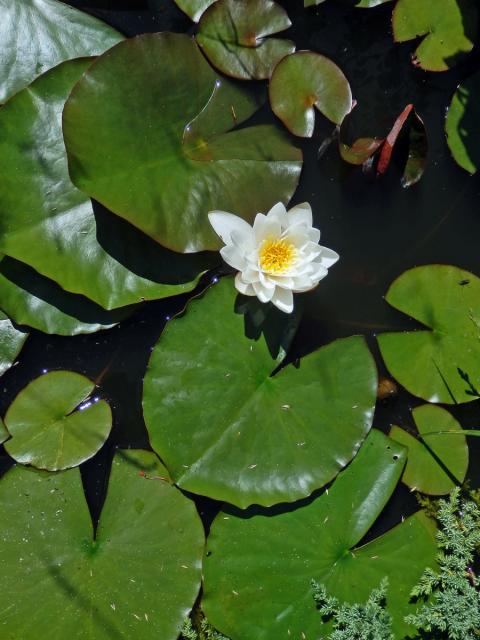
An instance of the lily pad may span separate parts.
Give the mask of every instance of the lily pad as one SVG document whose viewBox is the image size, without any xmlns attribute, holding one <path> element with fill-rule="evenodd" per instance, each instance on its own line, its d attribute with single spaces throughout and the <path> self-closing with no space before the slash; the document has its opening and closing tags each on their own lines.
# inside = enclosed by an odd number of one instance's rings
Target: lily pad
<svg viewBox="0 0 480 640">
<path fill-rule="evenodd" d="M 52 474 L 18 466 L 7 472 L 0 482 L 1 527 L 2 605 L 0 620 L 3 637 L 34 640 L 55 630 L 56 637 L 74 640 L 128 640 L 175 640 L 199 590 L 204 539 L 203 529 L 193 504 L 169 483 L 166 471 L 152 452 L 118 451 L 114 459 L 107 494 L 96 533 L 93 528 L 78 469 Z M 38 586 L 42 584 L 42 603 L 38 606 Z"/>
<path fill-rule="evenodd" d="M 122 40 L 123 36 L 107 25 L 87 14 L 56 0 L 0 0 L 0 67 L 2 71 L 0 82 L 0 103 L 4 102 L 14 94 L 28 85 L 38 76 L 63 61 L 87 56 L 98 55 Z"/>
<path fill-rule="evenodd" d="M 251 222 L 258 211 L 266 211 L 278 201 L 287 202 L 297 187 L 303 157 L 274 126 L 266 125 L 230 130 L 250 116 L 257 109 L 259 102 L 250 91 L 219 78 L 206 61 L 193 40 L 186 35 L 161 33 L 144 35 L 121 43 L 99 58 L 87 71 L 73 90 L 64 110 L 64 131 L 71 176 L 76 186 L 168 248 L 183 252 L 218 249 L 221 244 L 208 221 L 207 212 L 216 209 L 232 211 Z M 208 109 L 208 118 L 201 116 Z"/>
<path fill-rule="evenodd" d="M 394 8 L 392 21 L 394 38 L 398 42 L 404 42 L 422 37 L 421 42 L 417 48 L 412 59 L 415 65 L 430 71 L 445 71 L 451 68 L 473 48 L 478 28 L 478 11 L 474 0 L 399 0 Z"/>
<path fill-rule="evenodd" d="M 191 18 L 194 22 L 198 22 L 205 11 L 216 0 L 174 0 L 178 7 Z M 163 3 L 163 0 L 159 1 Z"/>
<path fill-rule="evenodd" d="M 0 376 L 4 374 L 12 365 L 19 354 L 28 336 L 28 332 L 15 326 L 12 322 L 10 318 L 0 311 Z"/>
<path fill-rule="evenodd" d="M 380 334 L 377 338 L 383 359 L 392 376 L 411 393 L 429 402 L 452 404 L 468 402 L 476 399 L 471 387 L 480 388 L 480 278 L 455 266 L 443 265 L 428 265 L 411 269 L 403 273 L 389 288 L 385 299 L 392 306 L 422 323 L 429 330 L 421 330 Z M 465 375 L 469 376 L 470 383 L 466 382 Z"/>
<path fill-rule="evenodd" d="M 240 3 L 236 0 L 218 0 L 202 15 L 196 40 L 211 63 L 219 70 L 227 75 L 243 80 L 256 79 L 266 79 L 270 77 L 275 66 L 282 58 L 295 50 L 295 44 L 289 40 L 266 37 L 289 28 L 291 23 L 285 10 L 279 5 L 271 0 L 246 0 Z"/>
<path fill-rule="evenodd" d="M 54 282 L 42 276 L 26 265 L 5 256 L 0 262 L 0 308 L 18 324 L 33 328 L 45 333 L 70 336 L 79 334 L 90 333 L 111 328 L 130 315 L 135 307 L 127 307 L 113 311 L 106 311 L 85 297 L 69 293 L 63 290 Z"/>
<path fill-rule="evenodd" d="M 50 471 L 57 471 L 77 466 L 97 453 L 107 439 L 112 427 L 112 415 L 108 402 L 91 396 L 95 389 L 95 383 L 82 375 L 69 371 L 52 371 L 33 380 L 19 393 L 10 406 L 5 417 L 5 423 L 11 437 L 5 444 L 6 452 L 19 463 Z"/>
<path fill-rule="evenodd" d="M 331 488 L 320 496 L 292 509 L 254 510 L 245 514 L 226 509 L 215 518 L 208 540 L 205 560 L 203 608 L 210 622 L 223 633 L 237 640 L 292 638 L 324 638 L 325 630 L 313 601 L 311 579 L 326 585 L 328 592 L 340 600 L 352 603 L 366 600 L 370 592 L 385 576 L 389 578 L 387 609 L 392 616 L 395 638 L 402 638 L 413 630 L 404 621 L 404 616 L 416 609 L 410 602 L 410 592 L 427 566 L 435 566 L 436 545 L 433 524 L 420 511 L 383 535 L 361 546 L 357 546 L 378 517 L 394 490 L 405 464 L 406 450 L 374 429 L 353 461 L 338 477 Z"/>
<path fill-rule="evenodd" d="M 478 112 L 478 107 L 480 96 L 480 73 L 476 73 L 459 85 L 453 97 L 447 114 L 445 126 L 447 137 L 447 142 L 454 159 L 460 166 L 472 174 L 477 172 L 480 162 L 480 124 Z"/>
<path fill-rule="evenodd" d="M 62 113 L 64 104 L 73 86 L 91 63 L 91 58 L 65 62 L 45 74 L 9 101 L 0 112 L 0 171 L 2 178 L 0 185 L 0 251 L 29 265 L 42 274 L 55 281 L 65 290 L 84 295 L 106 309 L 121 307 L 148 299 L 157 299 L 193 290 L 199 276 L 213 261 L 209 256 L 182 256 L 161 247 L 126 223 L 119 223 L 115 216 L 99 210 L 94 212 L 90 199 L 77 189 L 70 180 L 62 131 Z"/>
<path fill-rule="evenodd" d="M 468 448 L 465 436 L 457 433 L 462 430 L 460 425 L 449 412 L 442 408 L 432 405 L 424 405 L 414 409 L 412 413 L 421 438 L 416 438 L 397 426 L 393 426 L 390 432 L 390 437 L 408 448 L 408 459 L 402 479 L 404 483 L 412 489 L 431 495 L 443 495 L 448 493 L 459 483 L 464 481 L 468 466 Z M 455 430 L 455 434 L 445 432 Z"/>
<path fill-rule="evenodd" d="M 267 506 L 281 502 L 290 502 L 309 495 L 332 479 L 353 457 L 370 429 L 374 410 L 377 381 L 375 364 L 363 338 L 354 337 L 336 341 L 303 358 L 298 369 L 290 364 L 273 375 L 283 356 L 273 358 L 263 336 L 254 341 L 246 337 L 244 316 L 235 312 L 236 292 L 231 278 L 226 278 L 210 288 L 204 296 L 189 303 L 185 315 L 169 323 L 153 351 L 144 382 L 144 415 L 152 446 L 165 463 L 176 483 L 184 489 L 243 507 L 254 503 Z"/>
<path fill-rule="evenodd" d="M 315 123 L 315 107 L 328 119 L 337 124 L 341 124 L 344 118 L 352 110 L 352 96 L 350 86 L 344 74 L 334 62 L 320 54 L 309 51 L 299 51 L 284 58 L 275 69 L 270 82 L 270 101 L 273 111 L 293 134 L 303 137 L 312 137 Z"/>
</svg>

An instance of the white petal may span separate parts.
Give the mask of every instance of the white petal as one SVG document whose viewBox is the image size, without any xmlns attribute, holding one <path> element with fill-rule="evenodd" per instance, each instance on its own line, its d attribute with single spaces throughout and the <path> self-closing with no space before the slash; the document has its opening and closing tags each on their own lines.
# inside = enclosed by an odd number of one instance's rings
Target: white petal
<svg viewBox="0 0 480 640">
<path fill-rule="evenodd" d="M 235 278 L 235 286 L 238 291 L 243 294 L 249 296 L 255 296 L 255 292 L 252 285 L 243 281 L 240 273 L 238 273 Z"/>
<path fill-rule="evenodd" d="M 332 250 L 325 247 L 320 246 L 321 252 L 320 256 L 316 260 L 316 262 L 320 262 L 322 266 L 328 269 L 339 260 L 339 254 Z"/>
<path fill-rule="evenodd" d="M 282 289 L 277 287 L 271 301 L 277 308 L 286 313 L 291 313 L 293 310 L 293 294 L 291 290 L 287 289 Z"/>
<path fill-rule="evenodd" d="M 289 225 L 287 213 L 285 206 L 280 202 L 279 202 L 273 206 L 267 214 L 267 219 L 272 220 L 277 220 L 280 225 L 285 228 Z"/>
<path fill-rule="evenodd" d="M 247 239 L 252 237 L 252 227 L 244 220 L 242 218 L 231 213 L 220 211 L 211 211 L 208 215 L 210 223 L 217 234 L 225 244 L 230 244 L 232 232 L 236 232 L 237 236 Z"/>
<path fill-rule="evenodd" d="M 268 237 L 276 238 L 281 236 L 281 224 L 276 218 L 268 219 L 264 214 L 257 214 L 257 215 L 254 221 L 253 230 L 256 244 L 260 244 Z"/>
<path fill-rule="evenodd" d="M 252 284 L 253 288 L 257 297 L 262 303 L 266 303 L 270 301 L 275 292 L 275 288 L 267 288 L 263 286 L 260 282 Z"/>
<path fill-rule="evenodd" d="M 288 211 L 288 215 L 289 225 L 296 225 L 298 224 L 307 226 L 312 227 L 313 223 L 313 219 L 311 207 L 309 203 L 305 202 L 295 206 Z"/>
<path fill-rule="evenodd" d="M 235 269 L 241 271 L 245 269 L 247 265 L 247 262 L 245 258 L 241 253 L 237 247 L 232 244 L 228 244 L 221 249 L 220 253 L 224 261 Z"/>
</svg>

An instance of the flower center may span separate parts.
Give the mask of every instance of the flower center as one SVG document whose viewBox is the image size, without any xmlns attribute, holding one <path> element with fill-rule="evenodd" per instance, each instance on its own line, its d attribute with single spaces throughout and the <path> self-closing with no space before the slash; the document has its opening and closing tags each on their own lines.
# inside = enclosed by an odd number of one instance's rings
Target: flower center
<svg viewBox="0 0 480 640">
<path fill-rule="evenodd" d="M 279 274 L 284 272 L 292 265 L 295 260 L 296 254 L 296 250 L 294 245 L 286 239 L 265 239 L 262 244 L 259 251 L 259 261 L 261 269 L 266 272 L 274 274 Z"/>
</svg>

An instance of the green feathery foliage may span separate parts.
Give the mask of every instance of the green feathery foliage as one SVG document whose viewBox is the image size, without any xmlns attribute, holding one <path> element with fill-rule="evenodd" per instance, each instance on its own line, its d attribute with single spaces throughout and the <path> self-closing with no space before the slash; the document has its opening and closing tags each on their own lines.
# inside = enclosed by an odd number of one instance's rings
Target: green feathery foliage
<svg viewBox="0 0 480 640">
<path fill-rule="evenodd" d="M 480 636 L 480 594 L 478 581 L 471 567 L 474 561 L 475 553 L 480 545 L 480 509 L 474 501 L 461 498 L 459 489 L 455 489 L 448 500 L 440 500 L 436 517 L 440 526 L 436 536 L 440 551 L 437 558 L 440 570 L 427 569 L 411 594 L 414 598 L 428 600 L 417 613 L 407 617 L 406 621 L 435 639 L 462 640 L 477 640 Z"/>
<path fill-rule="evenodd" d="M 187 618 L 184 623 L 180 640 L 230 640 L 222 635 L 211 626 L 205 618 L 201 619 L 198 624 L 193 624 L 190 618 Z"/>
<path fill-rule="evenodd" d="M 384 579 L 378 588 L 373 590 L 365 604 L 340 604 L 336 598 L 329 595 L 324 586 L 313 581 L 314 597 L 323 620 L 332 620 L 334 630 L 329 636 L 329 640 L 395 640 L 391 630 L 391 617 L 385 609 L 385 604 L 388 581 Z"/>
</svg>

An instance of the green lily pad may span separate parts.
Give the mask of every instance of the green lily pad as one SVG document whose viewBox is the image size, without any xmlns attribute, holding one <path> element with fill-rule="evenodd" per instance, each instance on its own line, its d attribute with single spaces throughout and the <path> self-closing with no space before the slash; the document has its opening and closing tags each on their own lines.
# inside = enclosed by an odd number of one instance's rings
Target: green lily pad
<svg viewBox="0 0 480 640">
<path fill-rule="evenodd" d="M 94 212 L 90 199 L 74 187 L 69 177 L 62 131 L 62 109 L 71 89 L 91 63 L 91 59 L 65 62 L 39 78 L 29 87 L 15 96 L 0 112 L 0 171 L 2 178 L 0 185 L 0 251 L 29 265 L 45 276 L 55 281 L 65 290 L 84 295 L 106 309 L 121 307 L 148 299 L 157 299 L 193 290 L 199 276 L 213 260 L 207 256 L 182 256 L 161 247 L 129 225 L 102 211 Z"/>
<path fill-rule="evenodd" d="M 398 42 L 403 42 L 423 37 L 412 59 L 415 65 L 430 71 L 445 71 L 451 68 L 473 48 L 478 28 L 478 11 L 474 0 L 399 0 L 394 8 L 392 21 L 394 38 Z"/>
<path fill-rule="evenodd" d="M 473 274 L 454 266 L 442 265 L 428 265 L 411 269 L 403 273 L 390 287 L 386 296 L 387 302 L 397 309 L 421 322 L 428 330 L 388 333 L 377 336 L 382 356 L 391 375 L 411 393 L 429 402 L 452 404 L 467 402 L 477 399 L 471 387 L 480 388 L 480 279 Z M 469 378 L 469 384 L 465 379 L 466 374 Z"/>
<path fill-rule="evenodd" d="M 392 616 L 395 638 L 402 638 L 413 629 L 404 623 L 404 616 L 416 609 L 410 602 L 410 592 L 427 566 L 435 566 L 436 547 L 433 524 L 420 511 L 385 534 L 361 546 L 357 546 L 375 521 L 390 497 L 402 472 L 407 450 L 374 429 L 350 465 L 338 477 L 331 488 L 320 496 L 291 510 L 252 510 L 245 515 L 232 510 L 224 510 L 215 518 L 207 543 L 207 553 L 205 559 L 203 608 L 210 622 L 223 633 L 237 640 L 292 638 L 296 639 L 325 637 L 325 630 L 314 604 L 311 586 L 311 579 L 324 584 L 329 592 L 343 602 L 363 602 L 385 576 L 389 578 L 387 609 Z"/>
<path fill-rule="evenodd" d="M 408 448 L 408 459 L 402 479 L 404 483 L 412 489 L 431 495 L 443 495 L 449 493 L 457 484 L 454 479 L 462 483 L 467 472 L 469 456 L 467 443 L 464 435 L 458 435 L 461 426 L 447 410 L 433 405 L 424 405 L 414 409 L 412 413 L 420 435 L 420 439 L 416 438 L 397 426 L 393 426 L 390 432 L 390 437 Z M 450 434 L 444 432 L 452 430 L 458 433 Z"/>
<path fill-rule="evenodd" d="M 19 393 L 10 406 L 5 417 L 5 423 L 11 437 L 5 444 L 6 452 L 19 463 L 50 471 L 57 471 L 80 465 L 98 452 L 109 436 L 112 425 L 112 414 L 107 401 L 92 397 L 96 384 L 82 375 L 69 371 L 52 371 L 33 380 Z"/>
<path fill-rule="evenodd" d="M 25 264 L 5 256 L 0 262 L 0 308 L 18 324 L 33 328 L 45 333 L 70 336 L 79 334 L 90 333 L 111 328 L 130 315 L 135 307 L 127 307 L 111 311 L 106 311 L 86 298 L 64 291 L 54 282 L 42 276 Z"/>
<path fill-rule="evenodd" d="M 194 22 L 198 22 L 205 11 L 215 0 L 174 0 L 178 7 L 191 18 Z M 163 3 L 163 0 L 159 1 Z"/>
<path fill-rule="evenodd" d="M 144 35 L 119 44 L 92 65 L 74 88 L 64 110 L 64 131 L 71 176 L 76 186 L 168 248 L 182 252 L 219 249 L 220 243 L 208 220 L 208 212 L 215 209 L 232 211 L 251 222 L 258 211 L 266 211 L 278 201 L 288 202 L 296 187 L 302 164 L 302 155 L 275 126 L 267 125 L 230 130 L 250 116 L 260 104 L 250 91 L 221 78 L 213 71 L 192 39 L 185 35 L 161 33 Z"/>
<path fill-rule="evenodd" d="M 447 114 L 445 126 L 447 137 L 447 142 L 454 159 L 460 166 L 472 174 L 476 173 L 480 164 L 480 124 L 478 114 L 478 107 L 480 96 L 480 73 L 476 73 L 459 85 L 453 97 Z"/>
<path fill-rule="evenodd" d="M 276 66 L 270 82 L 270 101 L 273 111 L 293 134 L 303 137 L 312 137 L 315 123 L 315 107 L 328 119 L 337 124 L 341 124 L 344 118 L 352 110 L 352 96 L 350 86 L 344 74 L 336 64 L 324 56 L 310 51 L 300 51 L 286 57 Z"/>
<path fill-rule="evenodd" d="M 6 315 L 0 311 L 0 376 L 4 374 L 12 365 L 19 354 L 28 336 L 28 332 L 13 325 L 11 319 Z"/>
<path fill-rule="evenodd" d="M 2 603 L 0 622 L 3 638 L 31 640 L 47 635 L 74 640 L 152 640 L 175 640 L 199 590 L 204 539 L 203 529 L 193 504 L 165 479 L 166 471 L 152 452 L 118 451 L 114 459 L 107 494 L 96 533 L 93 528 L 78 469 L 53 474 L 18 466 L 7 472 L 0 482 L 1 528 Z M 38 603 L 38 589 L 42 587 L 41 607 Z"/>
<path fill-rule="evenodd" d="M 355 337 L 336 341 L 303 358 L 298 369 L 291 364 L 272 375 L 283 357 L 273 358 L 263 336 L 254 341 L 246 337 L 244 316 L 235 311 L 236 292 L 231 278 L 226 278 L 210 288 L 204 296 L 189 303 L 185 315 L 170 322 L 153 351 L 144 382 L 144 415 L 152 446 L 165 463 L 176 483 L 184 489 L 244 507 L 254 503 L 267 506 L 281 502 L 290 502 L 309 495 L 328 482 L 352 459 L 371 426 L 375 402 L 377 379 L 374 362 L 363 338 Z"/>
<path fill-rule="evenodd" d="M 56 0 L 0 0 L 0 67 L 2 71 L 0 82 L 0 103 L 5 102 L 11 96 L 31 83 L 35 78 L 63 61 L 86 56 L 98 55 L 122 40 L 123 36 L 107 25 L 87 14 Z"/>
<path fill-rule="evenodd" d="M 275 66 L 282 58 L 295 50 L 295 44 L 289 40 L 266 37 L 289 28 L 291 23 L 286 12 L 282 7 L 271 0 L 246 0 L 240 3 L 236 0 L 218 0 L 202 15 L 196 40 L 211 63 L 219 70 L 227 75 L 243 80 L 256 79 L 266 79 L 270 77 Z"/>
</svg>

